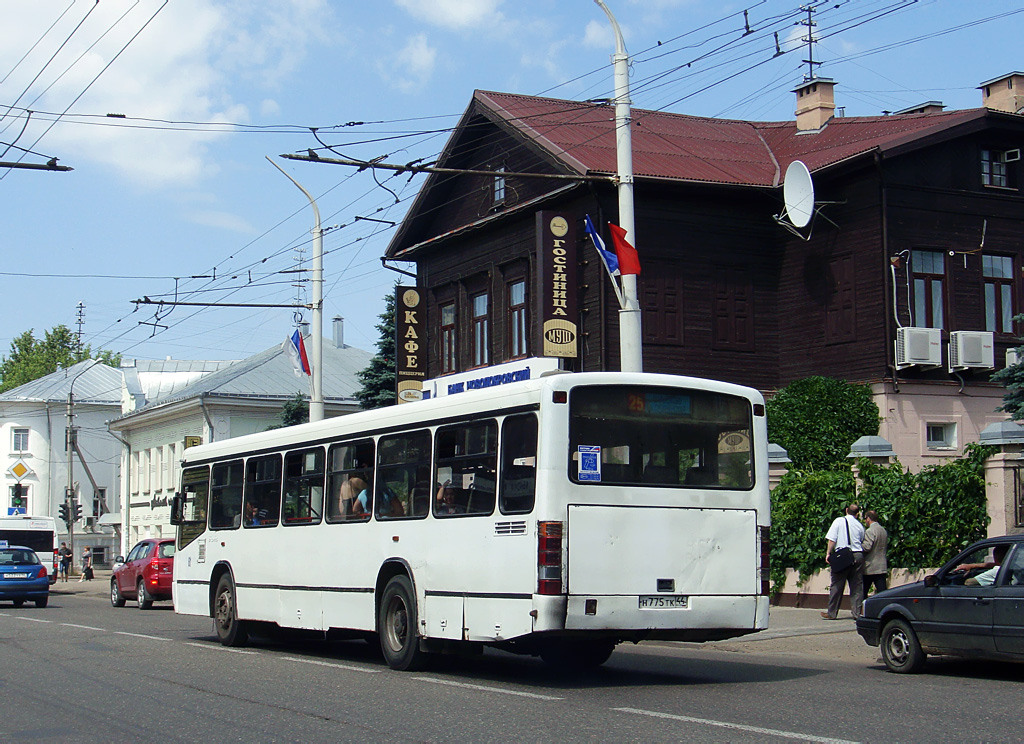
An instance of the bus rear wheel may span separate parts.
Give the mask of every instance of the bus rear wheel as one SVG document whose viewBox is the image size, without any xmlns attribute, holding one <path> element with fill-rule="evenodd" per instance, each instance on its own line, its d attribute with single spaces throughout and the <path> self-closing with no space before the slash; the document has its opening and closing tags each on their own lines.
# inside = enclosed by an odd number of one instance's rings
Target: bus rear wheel
<svg viewBox="0 0 1024 744">
<path fill-rule="evenodd" d="M 543 661 L 549 665 L 556 668 L 569 671 L 579 671 L 597 668 L 606 662 L 611 655 L 617 643 L 614 639 L 549 639 L 541 649 L 540 654 Z"/>
<path fill-rule="evenodd" d="M 248 635 L 246 624 L 237 618 L 236 596 L 234 586 L 229 574 L 224 574 L 218 582 L 214 600 L 214 623 L 219 640 L 224 646 L 233 647 L 243 646 L 247 643 Z"/>
<path fill-rule="evenodd" d="M 380 603 L 377 626 L 381 649 L 387 663 L 393 669 L 403 671 L 415 671 L 425 668 L 429 659 L 427 653 L 420 650 L 417 627 L 418 621 L 415 597 L 411 581 L 405 575 L 398 575 L 389 580 L 385 587 Z"/>
</svg>

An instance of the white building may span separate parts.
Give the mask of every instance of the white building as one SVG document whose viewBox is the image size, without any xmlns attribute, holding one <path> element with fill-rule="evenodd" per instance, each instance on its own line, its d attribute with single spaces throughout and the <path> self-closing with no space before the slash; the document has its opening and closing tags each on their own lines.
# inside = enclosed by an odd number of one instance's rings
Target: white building
<svg viewBox="0 0 1024 744">
<path fill-rule="evenodd" d="M 202 377 L 195 382 L 137 408 L 131 406 L 139 397 L 128 374 L 125 378 L 125 413 L 109 423 L 109 428 L 123 442 L 121 494 L 123 534 L 122 550 L 127 551 L 138 539 L 173 535 L 173 528 L 170 524 L 170 502 L 175 492 L 181 455 L 186 446 L 258 432 L 280 424 L 282 405 L 298 393 L 309 396 L 308 377 L 296 377 L 290 360 L 281 345 Z M 325 340 L 323 351 L 325 415 L 330 417 L 360 410 L 354 393 L 361 387 L 356 374 L 368 366 L 371 355 L 365 351 L 344 345 L 336 322 L 336 338 L 333 344 Z"/>
</svg>

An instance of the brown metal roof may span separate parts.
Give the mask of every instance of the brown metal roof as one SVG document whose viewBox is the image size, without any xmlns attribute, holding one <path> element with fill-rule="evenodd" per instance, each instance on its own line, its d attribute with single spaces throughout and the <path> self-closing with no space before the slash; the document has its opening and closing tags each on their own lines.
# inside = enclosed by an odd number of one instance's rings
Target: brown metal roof
<svg viewBox="0 0 1024 744">
<path fill-rule="evenodd" d="M 792 160 L 800 159 L 813 171 L 877 149 L 884 152 L 985 116 L 986 109 L 895 116 L 834 118 L 820 131 L 798 133 L 795 122 L 753 122 L 708 118 L 634 109 L 632 135 L 634 176 L 641 178 L 658 178 L 735 185 L 770 187 L 779 185 L 781 174 Z M 614 173 L 616 169 L 614 111 L 611 105 L 586 103 L 477 90 L 475 100 L 510 127 L 516 129 L 578 173 Z"/>
</svg>

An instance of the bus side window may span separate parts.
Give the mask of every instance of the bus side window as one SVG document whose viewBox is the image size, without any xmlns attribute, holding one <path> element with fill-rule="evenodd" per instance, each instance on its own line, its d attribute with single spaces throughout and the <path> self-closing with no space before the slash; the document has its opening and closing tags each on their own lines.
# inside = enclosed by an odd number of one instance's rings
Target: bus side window
<svg viewBox="0 0 1024 744">
<path fill-rule="evenodd" d="M 280 509 L 282 478 L 282 459 L 280 454 L 250 458 L 246 464 L 246 472 L 243 526 L 248 527 L 264 527 L 273 526 L 278 523 Z"/>
<path fill-rule="evenodd" d="M 494 512 L 497 472 L 497 425 L 494 420 L 480 422 L 473 422 L 439 429 L 436 438 L 436 490 L 434 506 L 434 516 L 446 516 L 463 514 L 476 515 L 488 515 Z"/>
<path fill-rule="evenodd" d="M 502 514 L 524 514 L 532 511 L 535 500 L 537 441 L 537 420 L 534 414 L 505 417 L 501 429 L 501 477 L 499 489 L 499 506 Z"/>
<path fill-rule="evenodd" d="M 374 444 L 371 439 L 358 442 L 332 445 L 328 455 L 327 521 L 331 523 L 346 522 L 364 522 L 369 520 L 373 480 Z"/>
<path fill-rule="evenodd" d="M 430 431 L 425 430 L 386 437 L 379 439 L 377 478 L 374 502 L 374 514 L 376 519 L 383 520 L 407 517 L 422 517 L 426 515 L 429 501 L 430 484 L 429 480 L 431 444 Z"/>
<path fill-rule="evenodd" d="M 324 451 L 322 447 L 287 452 L 285 459 L 284 499 L 282 510 L 284 524 L 319 524 L 322 518 L 324 483 L 325 474 L 324 465 Z"/>
<path fill-rule="evenodd" d="M 242 459 L 225 463 L 218 463 L 212 467 L 210 493 L 210 526 L 212 530 L 237 528 L 241 525 L 243 477 L 244 469 Z"/>
</svg>

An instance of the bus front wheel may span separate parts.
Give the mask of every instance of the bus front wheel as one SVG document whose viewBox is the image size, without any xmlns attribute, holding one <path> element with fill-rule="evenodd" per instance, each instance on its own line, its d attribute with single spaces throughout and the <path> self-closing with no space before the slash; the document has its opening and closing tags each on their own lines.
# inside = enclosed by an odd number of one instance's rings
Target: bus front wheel
<svg viewBox="0 0 1024 744">
<path fill-rule="evenodd" d="M 429 656 L 419 648 L 418 623 L 415 597 L 411 581 L 405 575 L 398 575 L 389 580 L 383 592 L 378 615 L 378 632 L 382 652 L 388 665 L 393 669 L 403 671 L 415 671 L 425 668 Z"/>
<path fill-rule="evenodd" d="M 569 671 L 579 671 L 597 668 L 609 659 L 616 645 L 616 641 L 612 639 L 551 639 L 541 648 L 540 655 L 543 661 L 553 667 Z"/>
<path fill-rule="evenodd" d="M 218 637 L 223 646 L 236 647 L 245 645 L 248 639 L 248 633 L 245 623 L 237 618 L 236 596 L 234 586 L 229 574 L 223 574 L 218 583 L 214 601 L 214 623 Z"/>
</svg>

